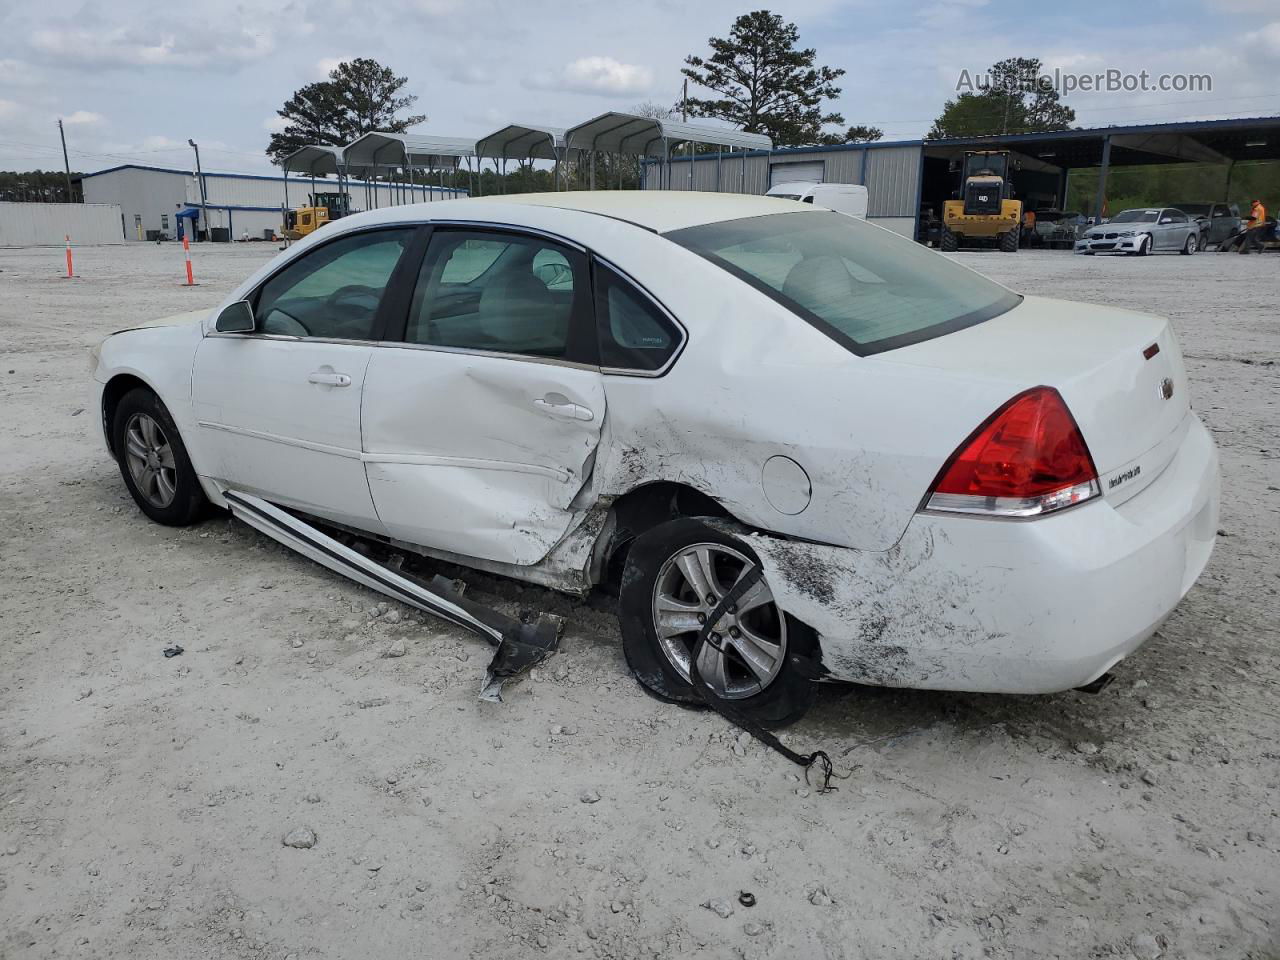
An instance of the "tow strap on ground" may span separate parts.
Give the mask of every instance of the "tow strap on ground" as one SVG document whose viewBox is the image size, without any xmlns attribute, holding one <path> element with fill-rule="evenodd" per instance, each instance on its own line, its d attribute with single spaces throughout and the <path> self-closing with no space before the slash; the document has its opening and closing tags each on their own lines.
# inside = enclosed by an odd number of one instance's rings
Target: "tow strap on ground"
<svg viewBox="0 0 1280 960">
<path fill-rule="evenodd" d="M 816 765 L 822 774 L 822 783 L 817 789 L 820 794 L 838 790 L 831 782 L 832 778 L 847 779 L 850 774 L 836 774 L 828 754 L 820 749 L 806 755 L 795 751 L 783 744 L 780 739 L 736 707 L 733 702 L 720 698 L 699 672 L 698 663 L 704 644 L 716 645 L 725 632 L 719 628 L 721 621 L 742 596 L 763 578 L 763 569 L 758 563 L 748 567 L 707 617 L 691 652 L 690 663 L 690 676 L 693 688 L 706 704 L 731 723 L 744 730 L 757 740 L 805 769 L 805 781 L 809 784 L 809 770 Z"/>
<path fill-rule="evenodd" d="M 402 571 L 395 571 L 351 549 L 300 518 L 260 498 L 237 491 L 226 491 L 223 495 L 234 516 L 287 547 L 356 582 L 483 637 L 497 649 L 488 666 L 479 699 L 500 703 L 503 683 L 549 657 L 557 647 L 564 620 L 551 614 L 540 614 L 535 622 L 527 623 L 464 598 L 462 584 L 437 576 L 429 584 Z"/>
</svg>

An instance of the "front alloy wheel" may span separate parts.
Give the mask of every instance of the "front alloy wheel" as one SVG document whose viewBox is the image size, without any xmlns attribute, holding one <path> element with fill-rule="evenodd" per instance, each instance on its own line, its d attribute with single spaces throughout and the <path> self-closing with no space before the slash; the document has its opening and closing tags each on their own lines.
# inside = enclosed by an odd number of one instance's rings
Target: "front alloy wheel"
<svg viewBox="0 0 1280 960">
<path fill-rule="evenodd" d="M 184 526 L 198 519 L 208 504 L 175 422 L 159 398 L 147 388 L 135 388 L 123 396 L 111 416 L 111 448 L 116 455 L 123 480 L 141 511 L 154 521 L 167 525 Z"/>
<path fill-rule="evenodd" d="M 125 457 L 128 469 L 140 494 L 154 507 L 164 509 L 171 505 L 177 493 L 176 464 L 171 446 L 161 426 L 148 413 L 136 412 L 128 420 L 125 427 Z"/>
</svg>

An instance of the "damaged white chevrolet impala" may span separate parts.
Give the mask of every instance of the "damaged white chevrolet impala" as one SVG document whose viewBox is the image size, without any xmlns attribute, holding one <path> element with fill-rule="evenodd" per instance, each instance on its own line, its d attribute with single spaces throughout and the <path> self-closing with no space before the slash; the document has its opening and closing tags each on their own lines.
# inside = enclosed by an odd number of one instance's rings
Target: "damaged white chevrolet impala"
<svg viewBox="0 0 1280 960">
<path fill-rule="evenodd" d="M 95 373 L 105 438 L 141 511 L 162 524 L 190 524 L 208 505 L 269 504 L 274 516 L 300 517 L 432 556 L 579 595 L 597 587 L 617 591 L 626 658 L 643 685 L 667 699 L 698 699 L 697 682 L 759 723 L 778 726 L 802 715 L 821 679 L 953 690 L 1040 694 L 1093 684 L 1155 632 L 1204 569 L 1216 537 L 1219 481 L 1215 444 L 1190 407 L 1182 357 L 1166 319 L 1111 308 L 1021 296 L 923 247 L 860 220 L 781 200 L 725 194 L 599 192 L 519 196 L 395 207 L 345 218 L 306 238 L 247 279 L 212 313 L 113 335 L 99 349 Z"/>
</svg>

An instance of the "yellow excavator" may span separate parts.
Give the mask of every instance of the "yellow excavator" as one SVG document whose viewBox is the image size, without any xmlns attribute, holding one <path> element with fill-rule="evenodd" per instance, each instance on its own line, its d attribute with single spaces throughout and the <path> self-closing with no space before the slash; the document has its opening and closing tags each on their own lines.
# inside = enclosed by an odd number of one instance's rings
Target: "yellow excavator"
<svg viewBox="0 0 1280 960">
<path fill-rule="evenodd" d="M 1022 201 L 1013 199 L 1010 179 L 1010 155 L 1008 151 L 970 151 L 965 153 L 962 171 L 960 198 L 945 201 L 940 247 L 944 251 L 954 251 L 963 246 L 996 246 L 1003 252 L 1018 251 L 1023 208 Z"/>
<path fill-rule="evenodd" d="M 289 240 L 297 240 L 315 231 L 329 222 L 350 214 L 350 196 L 346 193 L 321 193 L 308 195 L 308 205 L 285 211 L 284 234 Z"/>
</svg>

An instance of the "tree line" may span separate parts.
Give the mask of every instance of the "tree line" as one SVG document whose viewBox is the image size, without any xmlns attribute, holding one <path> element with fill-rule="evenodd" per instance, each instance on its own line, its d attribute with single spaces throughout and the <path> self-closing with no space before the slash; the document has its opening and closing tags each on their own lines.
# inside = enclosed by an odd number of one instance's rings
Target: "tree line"
<svg viewBox="0 0 1280 960">
<path fill-rule="evenodd" d="M 67 177 L 63 170 L 45 171 L 37 169 L 33 171 L 0 171 L 0 201 L 17 202 L 75 202 L 82 199 L 81 191 L 73 184 L 73 194 L 68 198 L 67 191 Z M 73 181 L 83 175 L 74 171 L 71 175 Z"/>
</svg>

